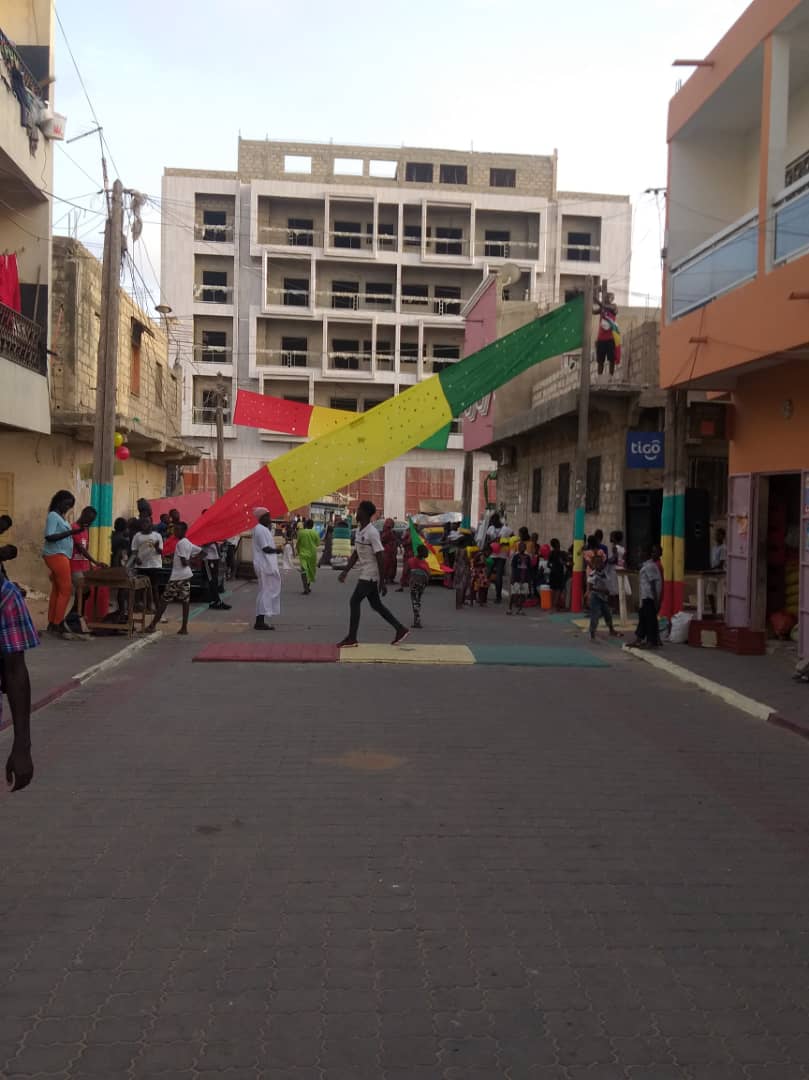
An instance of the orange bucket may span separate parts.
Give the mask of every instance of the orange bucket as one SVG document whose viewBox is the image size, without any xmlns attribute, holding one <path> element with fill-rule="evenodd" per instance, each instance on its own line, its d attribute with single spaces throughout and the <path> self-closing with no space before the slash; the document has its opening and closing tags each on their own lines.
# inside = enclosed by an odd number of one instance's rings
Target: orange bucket
<svg viewBox="0 0 809 1080">
<path fill-rule="evenodd" d="M 540 586 L 540 605 L 542 610 L 546 611 L 550 611 L 552 606 L 552 593 L 549 586 Z"/>
</svg>

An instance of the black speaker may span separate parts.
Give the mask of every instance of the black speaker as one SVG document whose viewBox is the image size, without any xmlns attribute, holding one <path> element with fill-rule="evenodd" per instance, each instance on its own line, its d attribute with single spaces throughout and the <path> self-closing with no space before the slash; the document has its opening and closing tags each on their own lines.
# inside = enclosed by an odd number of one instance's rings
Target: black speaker
<svg viewBox="0 0 809 1080">
<path fill-rule="evenodd" d="M 710 549 L 711 545 L 710 528 L 710 496 L 707 490 L 695 488 L 687 488 L 685 496 L 685 572 L 697 572 L 710 570 Z"/>
<path fill-rule="evenodd" d="M 661 533 L 662 489 L 642 489 L 625 491 L 625 506 L 627 565 L 635 570 L 641 565 L 643 552 L 653 545 L 660 543 Z"/>
</svg>

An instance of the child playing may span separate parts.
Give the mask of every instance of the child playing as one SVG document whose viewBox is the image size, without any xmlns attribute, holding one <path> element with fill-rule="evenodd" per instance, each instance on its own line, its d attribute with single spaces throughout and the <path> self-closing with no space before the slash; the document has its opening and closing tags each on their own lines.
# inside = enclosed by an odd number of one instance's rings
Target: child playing
<svg viewBox="0 0 809 1080">
<path fill-rule="evenodd" d="M 169 581 L 156 604 L 156 608 L 152 623 L 145 629 L 150 633 L 154 632 L 164 613 L 169 601 L 174 600 L 182 603 L 182 623 L 178 634 L 187 636 L 190 607 L 192 570 L 189 562 L 192 557 L 201 553 L 201 549 L 185 538 L 187 527 L 185 521 L 175 524 L 175 535 L 178 539 L 172 559 L 172 569 Z"/>
<path fill-rule="evenodd" d="M 511 563 L 511 583 L 509 605 L 506 613 L 511 615 L 513 610 L 516 606 L 517 614 L 524 614 L 524 601 L 530 594 L 533 575 L 533 561 L 527 551 L 525 542 L 520 542 L 516 553 L 513 557 Z"/>
<path fill-rule="evenodd" d="M 587 580 L 589 593 L 590 613 L 589 635 L 591 640 L 595 640 L 599 619 L 603 617 L 611 637 L 618 637 L 622 636 L 614 628 L 609 601 L 609 584 L 608 577 L 605 571 L 605 560 L 603 554 L 598 550 L 593 550 L 590 562 L 590 567 Z"/>
<path fill-rule="evenodd" d="M 431 574 L 429 565 L 426 561 L 429 553 L 427 547 L 423 544 L 418 546 L 416 554 L 410 557 L 407 561 L 409 587 L 413 614 L 412 628 L 421 628 L 421 603 L 423 594 L 430 582 Z"/>
</svg>

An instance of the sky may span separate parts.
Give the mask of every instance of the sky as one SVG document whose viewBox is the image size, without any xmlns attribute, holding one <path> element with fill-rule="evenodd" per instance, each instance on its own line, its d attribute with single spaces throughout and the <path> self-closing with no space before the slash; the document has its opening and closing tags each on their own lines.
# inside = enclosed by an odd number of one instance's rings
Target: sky
<svg viewBox="0 0 809 1080">
<path fill-rule="evenodd" d="M 660 295 L 660 258 L 665 216 L 663 198 L 643 192 L 666 183 L 666 121 L 669 98 L 691 69 L 671 68 L 674 58 L 705 56 L 748 5 L 742 0 L 614 0 L 609 6 L 590 0 L 561 4 L 540 0 L 354 0 L 342 4 L 329 0 L 142 0 L 106 5 L 100 18 L 97 0 L 57 0 L 64 35 L 57 24 L 54 108 L 67 116 L 67 139 L 102 124 L 111 176 L 159 201 L 146 204 L 143 237 L 131 249 L 153 298 L 158 299 L 160 184 L 165 166 L 235 170 L 238 136 L 544 154 L 559 150 L 559 188 L 630 195 L 632 202 L 631 304 L 655 303 Z M 54 232 L 67 232 L 69 223 L 91 250 L 100 254 L 103 226 L 99 138 L 91 135 L 76 142 L 56 145 L 55 194 L 77 204 L 54 203 Z M 628 266 L 605 268 L 612 282 L 627 277 Z M 73 51 L 87 96 L 65 45 Z M 145 302 L 145 286 L 134 278 Z"/>
</svg>

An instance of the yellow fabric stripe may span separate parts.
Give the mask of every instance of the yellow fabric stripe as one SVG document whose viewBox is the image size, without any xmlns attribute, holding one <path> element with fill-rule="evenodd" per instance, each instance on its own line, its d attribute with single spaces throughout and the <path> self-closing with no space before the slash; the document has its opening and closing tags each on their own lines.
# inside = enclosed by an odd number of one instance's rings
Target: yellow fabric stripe
<svg viewBox="0 0 809 1080">
<path fill-rule="evenodd" d="M 307 435 L 309 439 L 315 439 L 330 431 L 337 429 L 357 419 L 357 414 L 346 410 L 332 409 L 314 405 L 310 418 Z"/>
<path fill-rule="evenodd" d="M 433 376 L 396 397 L 391 398 L 345 425 L 297 447 L 270 464 L 271 471 L 287 507 L 302 506 L 342 487 L 369 473 L 416 446 L 452 419 L 451 411 L 437 375 Z"/>
</svg>

